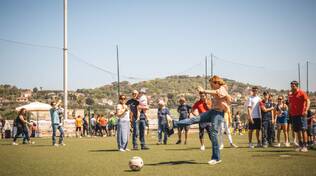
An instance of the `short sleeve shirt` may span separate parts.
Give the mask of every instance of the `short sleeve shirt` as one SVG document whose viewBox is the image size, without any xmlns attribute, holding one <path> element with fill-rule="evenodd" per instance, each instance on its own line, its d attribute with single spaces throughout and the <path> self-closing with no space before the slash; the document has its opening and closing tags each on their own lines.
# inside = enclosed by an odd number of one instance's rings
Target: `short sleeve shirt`
<svg viewBox="0 0 316 176">
<path fill-rule="evenodd" d="M 290 93 L 288 97 L 289 101 L 289 112 L 290 116 L 302 116 L 304 111 L 306 111 L 306 106 L 305 101 L 308 100 L 308 97 L 306 93 L 300 89 L 299 89 L 294 93 Z"/>
<path fill-rule="evenodd" d="M 166 108 L 158 109 L 158 122 L 161 124 L 166 124 L 167 122 L 167 114 L 170 115 L 170 113 L 169 109 L 165 107 Z"/>
<path fill-rule="evenodd" d="M 183 105 L 179 105 L 177 110 L 179 114 L 179 118 L 180 120 L 184 119 L 189 118 L 189 114 L 191 109 L 192 109 L 192 107 L 186 104 L 181 104 Z"/>
<path fill-rule="evenodd" d="M 247 101 L 246 104 L 247 108 L 250 107 L 251 107 L 252 111 L 252 114 L 251 114 L 253 118 L 260 118 L 260 109 L 259 104 L 261 100 L 260 97 L 256 96 L 250 96 Z"/>
</svg>

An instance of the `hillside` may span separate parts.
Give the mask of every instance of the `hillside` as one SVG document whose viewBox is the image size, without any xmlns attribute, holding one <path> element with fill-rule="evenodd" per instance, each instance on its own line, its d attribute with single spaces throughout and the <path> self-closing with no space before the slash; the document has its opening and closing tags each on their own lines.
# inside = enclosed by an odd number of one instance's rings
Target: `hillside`
<svg viewBox="0 0 316 176">
<path fill-rule="evenodd" d="M 168 102 L 167 106 L 170 108 L 176 108 L 180 96 L 184 96 L 187 100 L 188 104 L 192 104 L 197 100 L 198 96 L 196 90 L 196 86 L 205 86 L 205 78 L 200 76 L 187 76 L 183 75 L 181 76 L 170 76 L 168 77 L 134 83 L 133 84 L 126 81 L 120 82 L 121 93 L 126 95 L 129 97 L 134 89 L 139 90 L 142 88 L 146 88 L 151 108 L 156 108 L 158 99 L 162 98 Z M 55 99 L 63 99 L 63 91 L 39 90 L 36 86 L 33 90 L 25 89 L 20 89 L 15 86 L 7 85 L 0 85 L 0 118 L 3 117 L 7 119 L 11 119 L 16 117 L 15 107 L 29 102 L 38 101 L 48 103 Z M 69 91 L 69 95 L 68 99 L 69 101 L 68 108 L 75 109 L 81 108 L 88 109 L 89 106 L 94 112 L 105 113 L 113 109 L 113 105 L 117 104 L 117 82 L 112 82 L 114 83 L 93 89 L 79 89 L 75 91 Z M 225 79 L 228 86 L 230 94 L 234 97 L 234 106 L 235 110 L 242 110 L 245 99 L 249 94 L 249 90 L 253 85 L 237 82 L 233 80 Z M 287 95 L 287 90 L 279 90 L 270 89 L 259 86 L 260 92 L 267 90 L 276 95 Z M 316 92 L 310 94 L 313 109 L 315 107 L 315 98 Z"/>
</svg>

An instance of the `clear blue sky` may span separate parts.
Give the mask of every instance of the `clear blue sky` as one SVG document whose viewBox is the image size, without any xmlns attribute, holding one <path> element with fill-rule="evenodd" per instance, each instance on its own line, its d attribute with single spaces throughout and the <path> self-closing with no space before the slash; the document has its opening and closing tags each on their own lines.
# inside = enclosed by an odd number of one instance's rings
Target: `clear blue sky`
<svg viewBox="0 0 316 176">
<path fill-rule="evenodd" d="M 73 55 L 69 55 L 69 87 L 74 90 L 78 88 L 93 88 L 116 81 L 115 76 L 90 66 L 79 60 L 74 54 L 89 63 L 114 73 L 116 72 L 116 52 L 115 45 L 119 44 L 122 80 L 137 81 L 141 79 L 149 79 L 177 74 L 204 75 L 204 58 L 212 53 L 216 56 L 214 60 L 214 73 L 230 79 L 281 89 L 288 89 L 290 80 L 298 79 L 297 64 L 301 63 L 302 88 L 306 88 L 306 61 L 310 60 L 310 90 L 316 91 L 316 0 L 284 0 L 258 1 L 250 0 L 214 1 L 210 0 L 200 1 L 196 0 L 136 1 L 68 0 L 68 30 L 69 50 Z M 34 44 L 63 47 L 63 0 L 0 0 L 0 39 L 5 39 Z M 62 89 L 62 76 L 63 60 L 62 49 L 28 46 L 0 40 L 0 84 L 12 84 L 22 88 L 30 88 L 41 86 L 45 89 Z M 138 79 L 132 79 L 127 77 L 133 77 Z"/>
</svg>

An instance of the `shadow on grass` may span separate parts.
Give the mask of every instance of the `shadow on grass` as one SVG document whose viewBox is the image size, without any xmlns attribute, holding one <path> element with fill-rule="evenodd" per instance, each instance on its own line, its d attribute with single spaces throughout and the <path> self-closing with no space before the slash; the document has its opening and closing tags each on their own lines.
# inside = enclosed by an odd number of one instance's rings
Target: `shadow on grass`
<svg viewBox="0 0 316 176">
<path fill-rule="evenodd" d="M 196 147 L 193 147 L 189 148 L 181 148 L 167 149 L 164 150 L 168 151 L 181 151 L 194 150 L 199 150 L 201 149 Z M 206 149 L 212 149 L 210 147 L 206 147 Z"/>
<path fill-rule="evenodd" d="M 175 165 L 190 164 L 207 164 L 205 163 L 200 163 L 196 162 L 193 160 L 181 160 L 179 161 L 171 161 L 163 162 L 148 164 L 144 164 L 147 166 L 153 166 L 168 165 Z"/>
<path fill-rule="evenodd" d="M 118 152 L 118 150 L 116 149 L 110 149 L 106 150 L 89 150 L 89 152 Z"/>
</svg>

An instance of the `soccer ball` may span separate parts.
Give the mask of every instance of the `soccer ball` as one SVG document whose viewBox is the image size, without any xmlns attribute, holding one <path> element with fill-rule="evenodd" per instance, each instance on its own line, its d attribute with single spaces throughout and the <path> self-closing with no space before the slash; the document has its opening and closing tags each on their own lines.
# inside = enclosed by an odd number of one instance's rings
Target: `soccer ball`
<svg viewBox="0 0 316 176">
<path fill-rule="evenodd" d="M 129 161 L 129 168 L 134 171 L 140 171 L 144 164 L 144 163 L 142 159 L 143 158 L 137 157 L 139 156 L 136 156 L 132 157 Z"/>
</svg>

